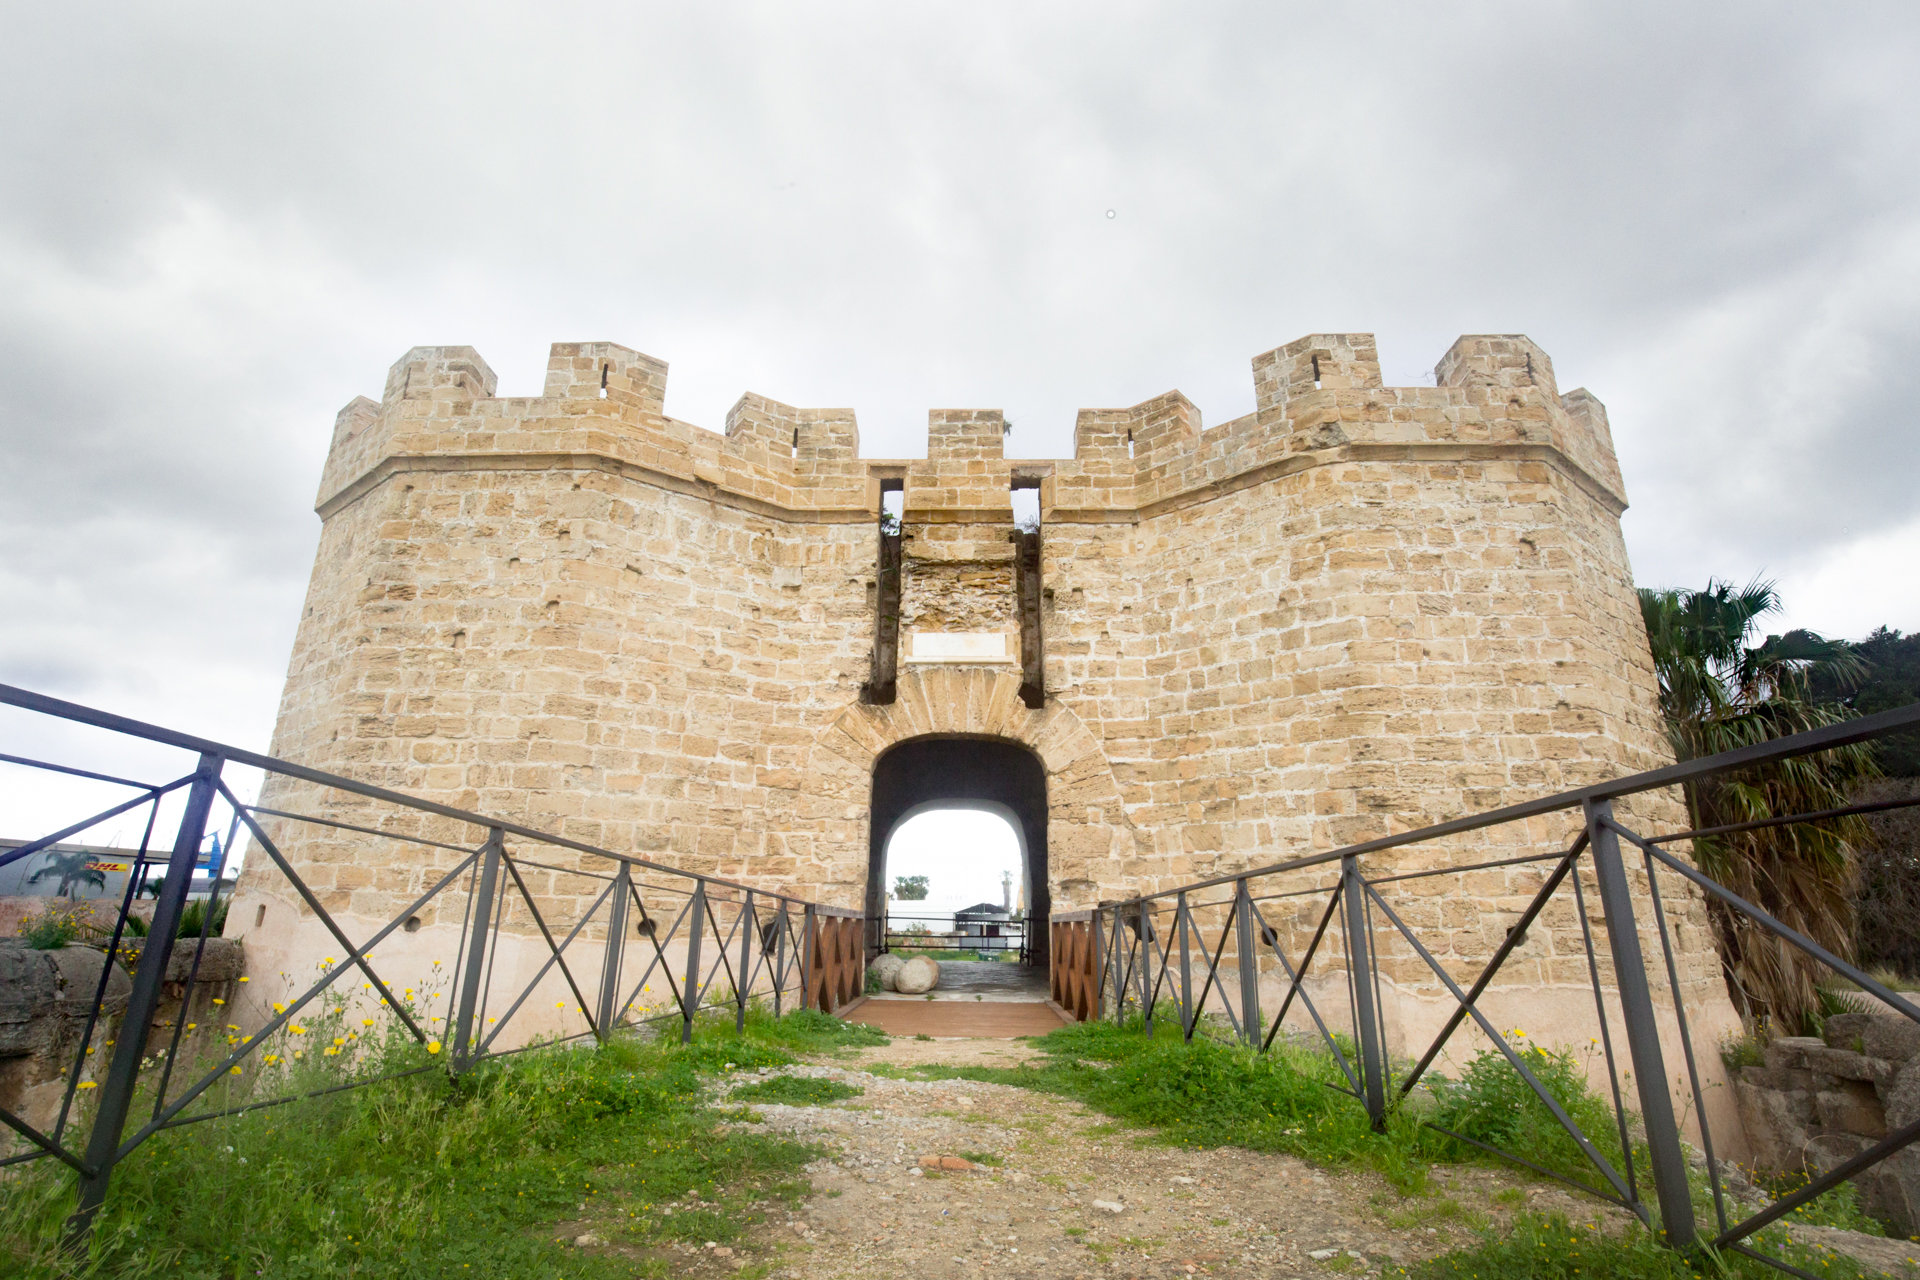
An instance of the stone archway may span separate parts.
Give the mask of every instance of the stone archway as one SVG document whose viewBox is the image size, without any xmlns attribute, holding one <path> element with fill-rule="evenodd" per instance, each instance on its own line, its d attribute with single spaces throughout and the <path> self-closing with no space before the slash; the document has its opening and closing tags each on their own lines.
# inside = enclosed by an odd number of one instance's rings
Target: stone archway
<svg viewBox="0 0 1920 1280">
<path fill-rule="evenodd" d="M 816 739 L 812 758 L 818 795 L 856 802 L 843 811 L 860 819 L 860 866 L 843 866 L 838 874 L 858 883 L 847 883 L 849 903 L 867 901 L 872 821 L 872 781 L 878 761 L 895 746 L 922 738 L 995 740 L 1022 747 L 1038 760 L 1044 772 L 1046 863 L 1044 894 L 1053 911 L 1080 909 L 1148 887 L 1142 879 L 1155 864 L 1149 842 L 1131 822 L 1100 742 L 1070 709 L 1051 697 L 1042 708 L 1030 709 L 1020 700 L 1020 675 L 1002 668 L 978 667 L 908 667 L 898 677 L 896 702 L 887 705 L 849 704 Z M 1038 906 L 1042 887 L 1036 884 L 1029 900 Z"/>
<path fill-rule="evenodd" d="M 1031 750 L 1002 738 L 925 736 L 895 745 L 876 760 L 869 816 L 869 859 L 864 911 L 870 919 L 885 914 L 887 846 L 894 832 L 914 813 L 934 808 L 981 808 L 1006 818 L 1018 837 L 1022 857 L 1023 889 L 1030 920 L 1038 923 L 1032 932 L 1033 963 L 1045 965 L 1051 894 L 1047 854 L 1048 809 L 1045 767 Z"/>
</svg>

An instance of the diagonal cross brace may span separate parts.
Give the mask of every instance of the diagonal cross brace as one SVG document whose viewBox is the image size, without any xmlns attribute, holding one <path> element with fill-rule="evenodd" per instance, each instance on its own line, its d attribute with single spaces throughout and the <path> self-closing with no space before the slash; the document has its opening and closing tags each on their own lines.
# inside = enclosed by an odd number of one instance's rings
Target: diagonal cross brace
<svg viewBox="0 0 1920 1280">
<path fill-rule="evenodd" d="M 305 902 L 349 955 L 351 963 L 358 967 L 418 1043 L 426 1043 L 430 1037 L 415 1023 L 392 992 L 366 961 L 364 953 L 372 947 L 356 948 L 340 928 L 251 814 L 247 812 L 223 781 L 217 781 L 218 789 Z"/>
<path fill-rule="evenodd" d="M 1279 932 L 1270 928 L 1256 904 L 1253 909 L 1264 933 L 1270 931 L 1274 937 L 1268 944 L 1288 976 L 1290 987 L 1288 1001 L 1297 992 L 1323 1038 L 1333 1053 L 1342 1072 L 1357 1096 L 1362 1093 L 1362 1085 L 1337 1041 L 1332 1035 L 1313 1002 L 1301 985 L 1321 936 L 1318 931 L 1310 945 L 1297 975 L 1278 943 Z M 1282 1026 L 1287 1005 L 1283 1003 L 1281 1015 L 1277 1017 L 1262 1046 L 1262 1052 L 1270 1045 Z M 1327 913 L 1320 924 L 1323 932 L 1340 899 L 1341 888 L 1336 885 L 1333 890 Z"/>
<path fill-rule="evenodd" d="M 1469 1010 L 1472 1017 L 1530 1088 L 1624 1200 L 1631 1200 L 1630 1190 L 1618 1173 L 1512 1049 L 1484 1015 L 1467 1001 L 1466 994 L 1419 940 L 1413 932 L 1371 886 L 1366 886 L 1366 894 L 1384 913 L 1461 1005 Z"/>
<path fill-rule="evenodd" d="M 488 1033 L 480 1045 L 479 1052 L 483 1055 L 533 992 L 549 970 L 558 964 L 578 998 L 579 992 L 565 966 L 563 954 L 606 900 L 615 886 L 609 883 L 563 941 L 556 947 L 543 922 L 539 924 L 551 950 L 550 955 L 531 981 L 526 985 L 505 1014 L 500 1016 L 492 1032 Z M 585 1005 L 583 1000 L 581 1006 L 592 1032 L 597 1035 L 593 1015 L 584 1013 Z M 502 862 L 513 872 L 512 862 L 502 852 Z M 520 883 L 518 875 L 514 872 L 515 882 Z M 537 910 L 534 917 L 539 920 Z"/>
<path fill-rule="evenodd" d="M 1512 952 L 1518 948 L 1528 929 L 1569 874 L 1587 843 L 1587 835 L 1583 832 L 1549 877 L 1503 940 L 1461 1003 L 1398 1090 L 1403 1098 L 1409 1095 L 1420 1079 L 1467 1016 L 1468 1008 L 1479 999 Z"/>
<path fill-rule="evenodd" d="M 346 963 L 334 968 L 251 1037 L 132 1137 L 123 1143 L 114 1156 L 115 1161 L 123 1158 L 142 1141 L 169 1121 L 265 1041 L 266 1037 L 293 1020 L 302 1008 L 320 995 L 352 967 Z M 378 932 L 362 947 L 350 953 L 350 958 L 369 952 L 468 868 L 478 855 L 472 854 L 455 867 Z"/>
</svg>

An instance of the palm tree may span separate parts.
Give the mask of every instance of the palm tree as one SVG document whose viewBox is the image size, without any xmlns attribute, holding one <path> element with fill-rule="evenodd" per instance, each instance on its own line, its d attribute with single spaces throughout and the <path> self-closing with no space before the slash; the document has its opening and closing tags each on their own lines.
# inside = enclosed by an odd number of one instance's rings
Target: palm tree
<svg viewBox="0 0 1920 1280">
<path fill-rule="evenodd" d="M 74 885 L 82 883 L 104 890 L 106 883 L 105 873 L 89 865 L 94 856 L 85 852 L 63 853 L 55 851 L 48 854 L 50 860 L 26 879 L 29 885 L 49 876 L 56 876 L 59 880 L 55 897 L 69 897 Z"/>
<path fill-rule="evenodd" d="M 1758 619 L 1780 607 L 1773 585 L 1757 580 L 1742 589 L 1711 579 L 1704 591 L 1640 589 L 1642 610 L 1653 654 L 1666 730 L 1678 761 L 1690 760 L 1845 720 L 1843 708 L 1816 701 L 1809 690 L 1815 676 L 1827 687 L 1851 687 L 1865 667 L 1847 643 L 1800 629 L 1754 642 Z M 1862 819 L 1846 818 L 1695 839 L 1694 855 L 1703 872 L 1840 956 L 1851 957 L 1856 846 L 1871 838 Z M 1685 785 L 1685 796 L 1693 828 L 1720 826 L 1843 807 L 1854 785 L 1879 774 L 1870 744 L 1858 744 L 1748 768 Z M 1714 899 L 1708 909 L 1730 991 L 1747 1016 L 1799 1031 L 1820 1013 L 1819 964 Z"/>
</svg>

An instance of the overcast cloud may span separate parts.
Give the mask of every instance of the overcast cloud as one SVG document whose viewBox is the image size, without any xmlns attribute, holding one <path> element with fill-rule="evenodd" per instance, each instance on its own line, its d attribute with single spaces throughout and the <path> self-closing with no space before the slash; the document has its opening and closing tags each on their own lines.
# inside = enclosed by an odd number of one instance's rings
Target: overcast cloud
<svg viewBox="0 0 1920 1280">
<path fill-rule="evenodd" d="M 1553 355 L 1561 387 L 1587 386 L 1608 403 L 1633 505 L 1625 525 L 1643 584 L 1776 576 L 1798 624 L 1855 637 L 1879 623 L 1920 629 L 1920 192 L 1920 8 L 1886 5 L 1579 5 L 1515 4 L 516 6 L 7 5 L 8 71 L 0 89 L 0 679 L 258 748 L 266 744 L 319 523 L 310 509 L 334 413 L 413 344 L 473 343 L 513 394 L 537 393 L 551 341 L 611 339 L 670 361 L 669 412 L 716 429 L 741 391 L 856 410 L 868 456 L 922 455 L 929 406 L 1004 407 L 1020 456 L 1065 456 L 1077 407 L 1127 405 L 1179 386 L 1217 423 L 1253 407 L 1249 357 L 1311 331 L 1376 331 L 1390 383 L 1419 383 L 1458 333 L 1525 331 Z"/>
</svg>

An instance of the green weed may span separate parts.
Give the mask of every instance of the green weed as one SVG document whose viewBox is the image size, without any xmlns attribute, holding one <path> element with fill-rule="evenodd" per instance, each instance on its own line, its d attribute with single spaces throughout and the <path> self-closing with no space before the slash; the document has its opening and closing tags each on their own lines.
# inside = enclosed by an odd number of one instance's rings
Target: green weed
<svg viewBox="0 0 1920 1280">
<path fill-rule="evenodd" d="M 1616 1236 L 1591 1224 L 1573 1224 L 1565 1218 L 1521 1214 L 1496 1231 L 1489 1229 L 1478 1243 L 1407 1268 L 1391 1268 L 1384 1274 L 1416 1280 L 1599 1280 L 1690 1280 L 1702 1276 L 1741 1280 L 1775 1279 L 1782 1273 L 1758 1261 L 1735 1254 L 1715 1254 L 1703 1251 L 1688 1256 L 1665 1247 L 1635 1224 Z M 1792 1244 L 1781 1237 L 1763 1240 L 1767 1252 L 1824 1277 L 1858 1280 L 1869 1273 L 1847 1256 Z"/>
<path fill-rule="evenodd" d="M 799 1106 L 817 1106 L 858 1096 L 864 1093 L 864 1089 L 832 1080 L 781 1075 L 734 1089 L 730 1095 L 734 1100 L 768 1102 Z"/>
<path fill-rule="evenodd" d="M 1866 1214 L 1860 1205 L 1855 1187 L 1850 1183 L 1842 1183 L 1787 1215 L 1784 1221 L 1787 1226 L 1810 1225 L 1833 1227 L 1878 1236 L 1886 1234 L 1884 1227 Z M 1753 1175 L 1754 1184 L 1775 1200 L 1783 1199 L 1795 1193 L 1812 1181 L 1810 1173 L 1800 1172 L 1772 1175 L 1761 1173 Z"/>
</svg>

